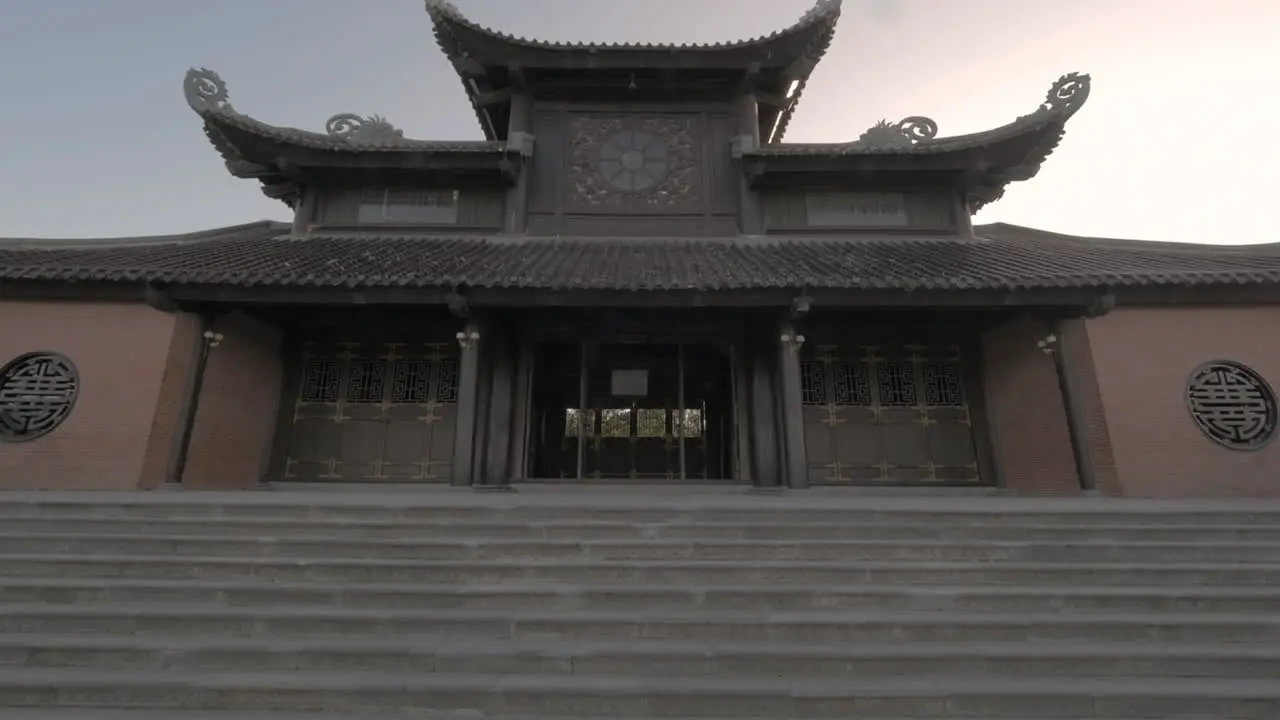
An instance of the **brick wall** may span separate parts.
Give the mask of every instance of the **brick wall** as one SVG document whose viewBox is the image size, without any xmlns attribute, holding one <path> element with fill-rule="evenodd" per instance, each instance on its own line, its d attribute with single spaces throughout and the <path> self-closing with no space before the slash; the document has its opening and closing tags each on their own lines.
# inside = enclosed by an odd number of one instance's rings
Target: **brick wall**
<svg viewBox="0 0 1280 720">
<path fill-rule="evenodd" d="M 55 351 L 66 355 L 79 368 L 80 388 L 77 404 L 65 423 L 48 435 L 25 443 L 0 443 L 0 489 L 132 489 L 157 482 L 167 462 L 172 439 L 156 414 L 173 415 L 174 389 L 181 385 L 167 374 L 171 355 L 189 352 L 191 338 L 178 339 L 178 315 L 163 313 L 141 304 L 22 301 L 2 301 L 0 307 L 0 364 L 26 352 Z"/>
<path fill-rule="evenodd" d="M 274 438 L 283 377 L 282 336 L 277 328 L 245 315 L 235 313 L 218 318 L 213 330 L 224 335 L 218 346 L 210 349 L 183 480 L 184 486 L 197 489 L 238 489 L 255 487 L 263 477 Z"/>
<path fill-rule="evenodd" d="M 1149 497 L 1280 497 L 1280 437 L 1259 451 L 1244 452 L 1228 450 L 1206 438 L 1192 420 L 1186 407 L 1185 384 L 1191 371 L 1203 362 L 1218 359 L 1241 362 L 1265 377 L 1273 388 L 1280 388 L 1280 307 L 1248 308 L 1164 308 L 1120 309 L 1086 323 L 1121 487 L 1125 495 Z"/>
<path fill-rule="evenodd" d="M 1038 495 L 1079 495 L 1079 483 L 1053 360 L 1037 348 L 1037 341 L 1049 334 L 1047 325 L 1024 316 L 989 330 L 983 338 L 983 380 L 991 438 L 1000 478 L 1005 487 L 1019 494 Z"/>
</svg>

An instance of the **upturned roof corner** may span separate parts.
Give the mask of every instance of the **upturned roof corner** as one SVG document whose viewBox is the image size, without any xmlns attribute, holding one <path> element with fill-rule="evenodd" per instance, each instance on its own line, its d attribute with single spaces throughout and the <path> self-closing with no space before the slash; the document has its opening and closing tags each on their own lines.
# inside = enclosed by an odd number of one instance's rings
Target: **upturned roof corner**
<svg viewBox="0 0 1280 720">
<path fill-rule="evenodd" d="M 514 66 L 521 70 L 588 71 L 598 78 L 602 71 L 662 71 L 669 80 L 672 73 L 709 71 L 744 74 L 761 73 L 763 95 L 774 99 L 761 112 L 762 134 L 772 139 L 782 138 L 807 81 L 831 43 L 842 8 L 842 0 L 819 0 L 794 23 L 770 34 L 744 39 L 707 43 L 659 43 L 567 42 L 536 40 L 498 31 L 470 20 L 450 0 L 424 0 L 439 47 L 456 69 L 487 138 L 503 139 L 507 130 L 504 108 L 495 106 L 491 99 L 511 84 L 510 71 Z"/>
<path fill-rule="evenodd" d="M 1007 183 L 1033 178 L 1064 136 L 1066 122 L 1082 108 L 1090 93 L 1091 79 L 1088 74 L 1073 72 L 1061 76 L 1052 85 L 1043 102 L 1033 111 L 995 129 L 969 134 L 938 137 L 938 123 L 929 117 L 912 115 L 897 122 L 880 120 L 852 141 L 819 143 L 767 143 L 744 154 L 760 161 L 753 165 L 758 176 L 771 172 L 803 172 L 799 164 L 830 160 L 844 165 L 822 164 L 824 171 L 839 168 L 865 170 L 869 166 L 907 170 L 920 166 L 925 160 L 914 161 L 909 158 L 927 156 L 930 169 L 965 171 L 970 177 L 972 188 L 971 203 L 975 210 L 1000 198 Z"/>
<path fill-rule="evenodd" d="M 402 131 L 380 115 L 363 116 L 352 113 L 339 113 L 328 119 L 322 132 L 265 123 L 238 111 L 232 105 L 227 84 L 216 72 L 206 68 L 191 68 L 186 73 L 183 86 L 185 99 L 192 110 L 203 119 L 205 134 L 224 160 L 229 171 L 237 177 L 258 179 L 262 184 L 264 193 L 291 206 L 296 204 L 300 191 L 295 173 L 284 170 L 283 164 L 322 166 L 342 156 L 376 153 L 392 162 L 395 156 L 475 157 L 492 155 L 495 164 L 510 151 L 504 143 L 481 141 L 437 141 L 406 138 Z"/>
</svg>

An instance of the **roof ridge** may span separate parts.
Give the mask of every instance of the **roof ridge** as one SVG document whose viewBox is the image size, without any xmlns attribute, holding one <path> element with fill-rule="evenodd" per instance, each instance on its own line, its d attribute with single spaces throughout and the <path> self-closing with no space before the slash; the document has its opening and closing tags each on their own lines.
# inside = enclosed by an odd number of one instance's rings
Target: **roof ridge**
<svg viewBox="0 0 1280 720">
<path fill-rule="evenodd" d="M 1185 242 L 1106 237 L 1069 234 L 1003 222 L 996 222 L 974 226 L 975 233 L 980 235 L 991 229 L 1025 233 L 1035 239 L 1058 241 L 1081 245 L 1105 246 L 1106 247 L 1181 253 L 1186 252 L 1228 254 L 1245 254 L 1258 255 L 1260 251 L 1269 255 L 1272 251 L 1280 256 L 1280 242 L 1247 243 L 1243 244 L 1221 244 L 1194 242 Z M 1009 240 L 1006 238 L 985 236 L 994 241 Z"/>
<path fill-rule="evenodd" d="M 782 35 L 801 30 L 817 22 L 833 21 L 841 15 L 843 0 L 818 0 L 796 20 L 784 27 L 769 33 L 732 40 L 681 43 L 675 42 L 651 43 L 647 42 L 569 41 L 545 40 L 508 33 L 472 20 L 450 0 L 425 0 L 425 8 L 433 23 L 452 22 L 505 42 L 548 50 L 579 51 L 583 50 L 666 51 L 671 50 L 694 51 L 712 51 L 739 48 L 772 40 Z"/>
<path fill-rule="evenodd" d="M 0 237 L 0 248 L 13 249 L 40 249 L 106 248 L 145 245 L 184 244 L 217 240 L 229 236 L 237 236 L 259 230 L 281 231 L 291 227 L 288 223 L 266 219 L 188 232 L 135 236 L 122 236 L 99 238 L 60 238 Z"/>
</svg>

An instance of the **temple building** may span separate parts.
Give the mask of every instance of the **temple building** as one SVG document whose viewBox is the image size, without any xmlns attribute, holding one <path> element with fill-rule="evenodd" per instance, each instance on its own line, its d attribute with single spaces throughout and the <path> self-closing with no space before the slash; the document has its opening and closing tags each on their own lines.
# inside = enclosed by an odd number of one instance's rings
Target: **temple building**
<svg viewBox="0 0 1280 720">
<path fill-rule="evenodd" d="M 264 124 L 232 105 L 226 82 L 210 69 L 192 69 L 184 79 L 185 98 L 225 169 L 293 209 L 293 223 L 261 222 L 173 236 L 72 241 L 0 240 L 0 485 L 6 488 L 251 488 L 299 483 L 438 483 L 500 490 L 534 482 L 693 484 L 802 489 L 814 486 L 989 487 L 1013 493 L 1154 496 L 1280 496 L 1275 384 L 1280 382 L 1280 245 L 1233 247 L 1074 237 L 1004 224 L 974 226 L 971 215 L 1037 174 L 1090 94 L 1089 75 L 1065 73 L 1008 124 L 981 133 L 947 136 L 926 116 L 879 122 L 834 143 L 787 143 L 786 131 L 836 30 L 841 0 L 821 0 L 794 24 L 762 38 L 703 45 L 553 43 L 519 38 L 476 24 L 445 0 L 426 0 L 427 17 L 484 135 L 473 141 L 410 139 L 383 117 L 338 114 L 320 132 Z"/>
</svg>

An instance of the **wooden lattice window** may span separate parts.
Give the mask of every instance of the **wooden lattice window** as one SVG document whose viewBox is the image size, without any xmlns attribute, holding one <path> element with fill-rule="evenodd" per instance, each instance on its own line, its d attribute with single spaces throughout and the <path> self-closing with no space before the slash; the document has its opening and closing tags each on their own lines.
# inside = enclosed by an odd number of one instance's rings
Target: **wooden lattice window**
<svg viewBox="0 0 1280 720">
<path fill-rule="evenodd" d="M 818 361 L 802 361 L 801 366 L 801 386 L 802 404 L 809 405 L 824 405 L 826 400 L 825 363 Z"/>
<path fill-rule="evenodd" d="M 919 403 L 913 362 L 899 360 L 877 361 L 876 366 L 879 395 L 879 405 L 883 407 L 914 407 Z"/>
<path fill-rule="evenodd" d="M 337 403 L 339 395 L 341 378 L 341 363 L 335 359 L 321 358 L 311 358 L 305 361 L 299 401 L 305 403 Z"/>
<path fill-rule="evenodd" d="M 935 407 L 961 407 L 966 406 L 960 369 L 956 362 L 925 361 L 921 367 L 921 373 L 925 405 Z"/>
<path fill-rule="evenodd" d="M 459 209 L 459 193 L 455 191 L 426 190 L 409 188 L 379 187 L 370 187 L 362 189 L 357 218 L 359 224 L 391 224 L 395 225 L 418 224 L 454 225 L 458 223 Z"/>
</svg>

